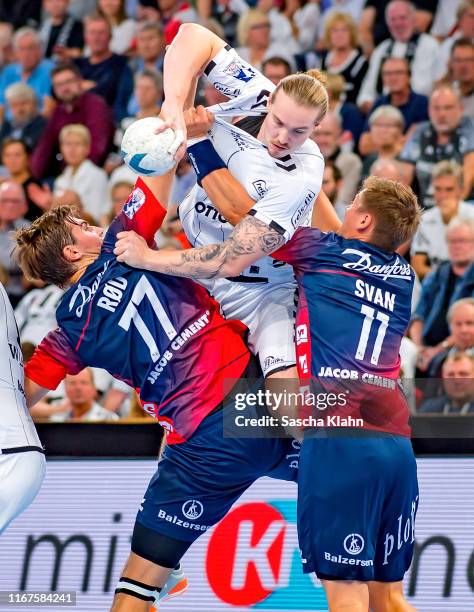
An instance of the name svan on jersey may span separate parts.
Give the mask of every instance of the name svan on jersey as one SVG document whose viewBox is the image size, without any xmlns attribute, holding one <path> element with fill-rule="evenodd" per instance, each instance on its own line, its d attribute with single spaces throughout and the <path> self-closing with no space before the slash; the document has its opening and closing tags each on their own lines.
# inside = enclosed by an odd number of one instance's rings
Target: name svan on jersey
<svg viewBox="0 0 474 612">
<path fill-rule="evenodd" d="M 356 288 L 355 286 L 354 294 L 358 297 L 364 298 L 370 302 L 393 312 L 395 307 L 395 294 L 391 292 L 381 289 L 367 283 L 359 279 L 355 281 Z"/>
</svg>

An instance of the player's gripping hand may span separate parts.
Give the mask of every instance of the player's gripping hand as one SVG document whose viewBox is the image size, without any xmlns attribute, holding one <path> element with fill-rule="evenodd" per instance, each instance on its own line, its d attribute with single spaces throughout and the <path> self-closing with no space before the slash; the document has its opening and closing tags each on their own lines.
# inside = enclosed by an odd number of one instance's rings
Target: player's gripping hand
<svg viewBox="0 0 474 612">
<path fill-rule="evenodd" d="M 133 231 L 126 231 L 117 233 L 117 239 L 114 250 L 114 254 L 116 255 L 118 261 L 136 268 L 146 268 L 148 259 L 147 257 L 151 251 L 146 242 L 143 238 Z"/>
<path fill-rule="evenodd" d="M 188 140 L 207 136 L 208 131 L 210 130 L 214 122 L 214 115 L 201 105 L 200 105 L 195 108 L 191 108 L 185 111 L 184 115 L 187 131 L 187 136 Z"/>
</svg>

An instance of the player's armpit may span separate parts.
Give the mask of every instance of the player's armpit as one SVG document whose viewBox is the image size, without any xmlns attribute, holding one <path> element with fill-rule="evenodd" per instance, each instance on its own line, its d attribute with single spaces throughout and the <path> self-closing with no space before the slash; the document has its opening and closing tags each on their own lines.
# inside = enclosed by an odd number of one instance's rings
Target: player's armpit
<svg viewBox="0 0 474 612">
<path fill-rule="evenodd" d="M 121 234 L 114 250 L 118 260 L 133 266 L 172 275 L 193 278 L 207 278 L 230 277 L 238 276 L 243 270 L 262 257 L 271 254 L 285 243 L 285 238 L 281 234 L 253 216 L 247 215 L 241 222 L 237 224 L 229 238 L 223 243 L 210 245 L 197 249 L 190 249 L 182 251 L 155 251 L 146 247 L 137 235 L 130 232 Z"/>
<path fill-rule="evenodd" d="M 202 185 L 210 199 L 219 211 L 231 225 L 235 226 L 245 217 L 255 204 L 255 200 L 250 197 L 245 189 L 232 175 L 228 169 L 223 168 L 214 171 L 207 175 L 202 181 Z"/>
</svg>

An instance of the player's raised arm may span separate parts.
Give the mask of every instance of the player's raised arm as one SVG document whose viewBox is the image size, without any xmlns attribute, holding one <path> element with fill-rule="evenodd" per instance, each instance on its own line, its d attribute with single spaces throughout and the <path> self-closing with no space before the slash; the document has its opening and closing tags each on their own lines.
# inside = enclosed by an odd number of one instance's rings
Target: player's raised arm
<svg viewBox="0 0 474 612">
<path fill-rule="evenodd" d="M 165 100 L 161 109 L 161 114 L 169 123 L 172 128 L 182 130 L 186 136 L 186 129 L 183 114 L 185 103 L 190 91 L 191 85 L 196 77 L 201 74 L 203 70 L 215 55 L 225 46 L 225 42 L 209 30 L 197 24 L 188 23 L 181 25 L 178 33 L 166 53 L 164 64 L 164 92 Z M 184 155 L 185 144 L 178 149 L 177 155 L 178 159 Z"/>
<path fill-rule="evenodd" d="M 280 232 L 252 216 L 248 215 L 238 223 L 229 237 L 224 243 L 209 245 L 205 247 L 180 251 L 164 251 L 158 252 L 148 248 L 144 240 L 133 232 L 120 232 L 114 251 L 118 260 L 132 266 L 177 276 L 193 278 L 206 278 L 233 277 L 238 275 L 255 261 L 274 252 L 285 243 L 285 238 Z"/>
</svg>

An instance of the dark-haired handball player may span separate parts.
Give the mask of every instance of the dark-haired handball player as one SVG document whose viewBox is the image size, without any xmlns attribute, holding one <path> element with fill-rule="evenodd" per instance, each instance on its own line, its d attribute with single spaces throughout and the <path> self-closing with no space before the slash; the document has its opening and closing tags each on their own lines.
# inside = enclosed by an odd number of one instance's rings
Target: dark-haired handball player
<svg viewBox="0 0 474 612">
<path fill-rule="evenodd" d="M 232 391 L 229 381 L 250 375 L 255 362 L 243 340 L 247 330 L 241 322 L 223 319 L 218 306 L 203 287 L 191 281 L 136 269 L 119 262 L 113 252 L 118 233 L 132 229 L 151 247 L 153 238 L 163 219 L 173 173 L 162 177 L 139 179 L 130 197 L 107 231 L 91 226 L 69 207 L 54 208 L 16 234 L 16 255 L 26 276 L 67 288 L 56 314 L 59 327 L 45 337 L 26 366 L 25 388 L 29 406 L 33 404 L 69 374 L 76 374 L 87 366 L 104 367 L 115 377 L 137 389 L 145 409 L 156 418 L 168 432 L 166 449 L 146 492 L 138 513 L 131 542 L 131 552 L 117 587 L 112 608 L 114 612 L 130 611 L 144 612 L 165 593 L 176 595 L 185 590 L 187 582 L 178 563 L 195 540 L 221 519 L 245 490 L 261 475 L 296 481 L 299 445 L 289 439 L 223 437 L 223 407 Z"/>
<path fill-rule="evenodd" d="M 188 143 L 188 153 L 198 177 L 198 185 L 179 206 L 179 214 L 186 236 L 193 246 L 222 243 L 230 236 L 235 225 L 245 218 L 248 232 L 267 232 L 271 242 L 266 245 L 266 252 L 245 257 L 246 264 L 237 275 L 199 280 L 218 301 L 226 317 L 242 320 L 249 329 L 249 347 L 258 358 L 265 377 L 276 384 L 275 379 L 296 379 L 294 332 L 294 295 L 296 287 L 292 267 L 267 256 L 273 248 L 274 237 L 287 242 L 299 226 L 310 224 L 312 210 L 314 224 L 325 230 L 335 230 L 340 224 L 331 204 L 321 191 L 324 161 L 318 147 L 309 137 L 327 112 L 328 97 L 322 76 L 316 71 L 294 74 L 285 78 L 276 86 L 212 32 L 196 24 L 183 24 L 165 56 L 163 116 L 169 125 L 186 131 L 183 113 L 183 104 L 193 78 L 203 73 L 214 87 L 232 99 L 208 108 L 209 131 Z M 241 183 L 243 190 L 238 199 L 230 196 L 228 171 Z M 228 194 L 224 206 L 214 203 Z"/>
<path fill-rule="evenodd" d="M 412 237 L 419 223 L 420 209 L 412 190 L 398 182 L 370 177 L 348 209 L 339 233 L 323 233 L 317 229 L 299 228 L 289 242 L 278 231 L 254 216 L 247 216 L 237 224 L 229 238 L 221 244 L 171 253 L 151 251 L 135 233 L 123 233 L 114 250 L 119 260 L 144 269 L 193 278 L 235 277 L 255 258 L 270 254 L 292 265 L 297 277 L 300 292 L 296 328 L 296 341 L 300 380 L 313 376 L 323 388 L 348 390 L 333 409 L 324 413 L 316 428 L 306 428 L 300 459 L 298 482 L 298 532 L 305 572 L 315 572 L 323 583 L 331 611 L 360 612 L 404 612 L 414 609 L 403 599 L 402 580 L 411 563 L 414 544 L 414 524 L 418 501 L 416 464 L 409 437 L 408 410 L 405 398 L 397 384 L 400 344 L 409 322 L 414 275 L 412 269 L 394 250 Z M 342 372 L 349 375 L 350 380 L 339 380 Z"/>
</svg>

